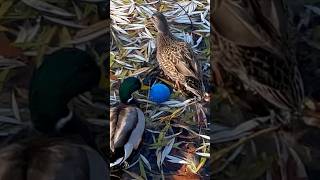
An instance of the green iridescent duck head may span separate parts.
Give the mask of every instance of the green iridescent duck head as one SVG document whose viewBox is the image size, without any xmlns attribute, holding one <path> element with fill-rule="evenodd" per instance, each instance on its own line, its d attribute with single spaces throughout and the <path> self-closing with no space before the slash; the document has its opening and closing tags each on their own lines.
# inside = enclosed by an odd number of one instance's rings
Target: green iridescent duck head
<svg viewBox="0 0 320 180">
<path fill-rule="evenodd" d="M 66 48 L 53 52 L 52 54 L 45 56 L 41 65 L 34 73 L 31 82 L 29 97 L 29 106 L 31 114 L 31 118 L 35 128 L 40 131 L 46 133 L 55 132 L 57 124 L 61 119 L 68 117 L 70 118 L 70 112 L 67 105 L 72 98 L 91 89 L 98 84 L 100 77 L 100 70 L 95 61 L 94 58 L 84 51 L 73 48 Z"/>
<path fill-rule="evenodd" d="M 129 77 L 125 79 L 124 79 L 119 88 L 119 93 L 120 101 L 125 104 L 135 104 L 136 102 L 132 95 L 134 92 L 139 90 L 143 87 L 142 84 L 138 78 L 133 77 Z"/>
<path fill-rule="evenodd" d="M 166 18 L 162 13 L 158 12 L 152 15 L 151 20 L 153 22 L 154 26 L 157 30 L 158 32 L 163 33 L 169 33 L 169 26 L 167 22 Z"/>
</svg>

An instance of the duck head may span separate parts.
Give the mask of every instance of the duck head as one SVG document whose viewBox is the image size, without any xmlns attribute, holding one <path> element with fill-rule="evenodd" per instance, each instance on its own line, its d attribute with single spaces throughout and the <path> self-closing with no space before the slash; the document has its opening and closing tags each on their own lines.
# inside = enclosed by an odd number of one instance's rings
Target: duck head
<svg viewBox="0 0 320 180">
<path fill-rule="evenodd" d="M 157 30 L 158 32 L 163 33 L 167 33 L 171 32 L 169 30 L 169 26 L 167 22 L 166 18 L 162 13 L 158 12 L 152 15 L 151 20 L 153 22 L 154 26 Z"/>
<path fill-rule="evenodd" d="M 67 48 L 56 51 L 49 55 L 45 56 L 41 66 L 34 72 L 30 87 L 29 98 L 29 105 L 31 116 L 34 126 L 38 131 L 46 133 L 55 132 L 57 123 L 61 120 L 71 119 L 72 115 L 67 106 L 68 102 L 74 97 L 91 89 L 98 84 L 100 77 L 100 70 L 94 60 L 94 58 L 84 51 L 73 48 Z"/>
<path fill-rule="evenodd" d="M 139 90 L 143 87 L 142 84 L 138 78 L 134 77 L 129 77 L 125 79 L 124 79 L 119 88 L 119 93 L 120 101 L 125 104 L 135 104 L 137 103 L 135 99 L 133 98 L 132 93 Z"/>
</svg>

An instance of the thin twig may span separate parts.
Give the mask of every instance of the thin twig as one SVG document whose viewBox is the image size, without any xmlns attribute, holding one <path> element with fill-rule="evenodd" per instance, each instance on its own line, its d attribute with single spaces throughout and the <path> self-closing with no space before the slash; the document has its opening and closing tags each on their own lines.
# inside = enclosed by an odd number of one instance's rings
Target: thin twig
<svg viewBox="0 0 320 180">
<path fill-rule="evenodd" d="M 191 32 L 193 32 L 193 30 L 194 30 L 192 21 L 188 13 L 180 4 L 176 2 L 177 5 L 185 12 L 189 19 L 191 24 Z M 187 5 L 187 6 L 191 4 L 191 2 Z"/>
</svg>

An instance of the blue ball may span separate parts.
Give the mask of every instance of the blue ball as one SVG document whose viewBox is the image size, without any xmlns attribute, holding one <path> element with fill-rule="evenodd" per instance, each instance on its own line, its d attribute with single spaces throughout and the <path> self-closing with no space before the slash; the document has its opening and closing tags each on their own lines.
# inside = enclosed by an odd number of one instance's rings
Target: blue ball
<svg viewBox="0 0 320 180">
<path fill-rule="evenodd" d="M 151 87 L 149 96 L 149 100 L 150 100 L 159 104 L 160 103 L 167 101 L 169 99 L 171 92 L 170 94 L 170 89 L 165 85 L 161 83 L 157 83 L 159 84 L 155 84 Z"/>
</svg>

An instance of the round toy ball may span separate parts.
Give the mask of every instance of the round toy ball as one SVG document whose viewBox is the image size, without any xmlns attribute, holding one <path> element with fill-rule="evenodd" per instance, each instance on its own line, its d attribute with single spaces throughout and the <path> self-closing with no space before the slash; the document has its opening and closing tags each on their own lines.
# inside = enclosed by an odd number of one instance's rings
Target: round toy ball
<svg viewBox="0 0 320 180">
<path fill-rule="evenodd" d="M 159 104 L 160 103 L 164 102 L 168 100 L 170 96 L 170 89 L 165 85 L 161 83 L 159 83 L 154 85 L 153 85 L 150 90 L 149 99 L 150 100 Z"/>
</svg>

